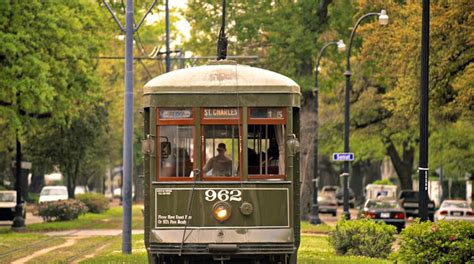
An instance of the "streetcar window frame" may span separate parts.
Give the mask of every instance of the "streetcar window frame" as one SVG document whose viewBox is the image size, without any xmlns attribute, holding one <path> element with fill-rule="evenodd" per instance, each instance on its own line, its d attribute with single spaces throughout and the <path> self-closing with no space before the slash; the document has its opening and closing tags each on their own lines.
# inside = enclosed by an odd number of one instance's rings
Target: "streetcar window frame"
<svg viewBox="0 0 474 264">
<path fill-rule="evenodd" d="M 263 167 L 262 164 L 259 164 L 259 173 L 255 174 L 251 174 L 250 169 L 249 162 L 249 158 L 247 155 L 247 175 L 249 181 L 254 180 L 285 180 L 287 177 L 287 167 L 286 142 L 287 126 L 287 122 L 286 107 L 249 107 L 247 113 L 247 143 L 246 150 L 248 154 L 251 146 L 251 141 L 255 142 L 257 139 L 250 138 L 251 130 L 251 126 L 255 127 L 258 126 L 274 126 L 274 128 L 279 125 L 283 126 L 282 134 L 284 142 L 282 143 L 284 150 L 283 155 L 279 157 L 279 162 L 284 162 L 282 163 L 283 169 L 282 167 L 283 173 L 279 167 L 279 174 L 268 174 L 268 167 Z M 282 112 L 282 116 L 274 116 L 269 113 L 270 117 L 252 117 L 252 110 L 266 110 L 272 111 L 277 110 Z M 264 148 L 266 151 L 269 147 L 270 138 L 265 138 L 267 144 Z M 262 157 L 261 153 L 262 149 L 262 146 L 260 146 L 260 154 L 257 154 L 259 158 L 260 162 L 262 162 Z M 257 150 L 255 146 L 252 146 L 254 151 Z M 276 134 L 275 137 L 276 140 Z"/>
<path fill-rule="evenodd" d="M 243 172 L 241 168 L 243 168 L 243 156 L 242 152 L 243 146 L 243 139 L 242 141 L 243 133 L 243 107 L 202 107 L 201 110 L 200 130 L 201 132 L 201 147 L 200 158 L 201 162 L 200 166 L 201 174 L 201 181 L 242 181 L 243 176 Z M 203 169 L 206 164 L 206 153 L 205 155 L 206 148 L 206 144 L 204 135 L 206 126 L 227 126 L 225 125 L 237 126 L 238 130 L 238 136 L 237 134 L 238 144 L 238 160 L 237 167 L 233 168 L 238 172 L 237 176 L 208 176 L 203 173 Z M 226 117 L 210 118 L 205 116 L 205 111 L 212 109 L 237 109 L 237 116 Z M 232 150 L 228 149 L 230 146 L 226 146 L 228 153 L 231 153 Z M 215 142 L 216 147 L 221 142 Z M 235 164 L 232 162 L 232 166 Z M 213 151 L 216 149 L 215 147 Z"/>
<path fill-rule="evenodd" d="M 156 171 L 155 176 L 157 181 L 194 181 L 194 172 L 196 168 L 196 148 L 197 144 L 195 123 L 196 119 L 195 110 L 194 108 L 176 107 L 178 108 L 166 107 L 161 108 L 156 108 L 156 149 L 158 150 L 156 153 Z M 192 151 L 193 152 L 187 153 L 190 157 L 192 163 L 192 167 L 190 175 L 176 176 L 161 176 L 161 160 L 162 156 L 161 149 L 161 140 L 160 127 L 168 127 L 170 126 L 183 127 L 190 127 L 192 131 L 192 142 L 193 146 Z M 160 112 L 162 110 L 175 110 L 179 111 L 186 110 L 191 110 L 191 117 L 165 118 L 161 117 Z"/>
</svg>

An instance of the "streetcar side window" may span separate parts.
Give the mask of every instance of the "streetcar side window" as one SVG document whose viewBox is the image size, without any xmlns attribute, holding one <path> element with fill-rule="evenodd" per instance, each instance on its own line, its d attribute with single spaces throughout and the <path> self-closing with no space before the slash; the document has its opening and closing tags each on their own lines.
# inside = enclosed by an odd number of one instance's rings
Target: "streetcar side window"
<svg viewBox="0 0 474 264">
<path fill-rule="evenodd" d="M 285 154 L 286 144 L 286 115 L 285 108 L 275 107 L 251 107 L 248 112 L 248 126 L 247 155 L 248 173 L 249 179 L 285 179 L 285 162 L 286 158 Z"/>
<path fill-rule="evenodd" d="M 163 177 L 190 177 L 193 169 L 193 157 L 192 155 L 194 146 L 193 131 L 193 126 L 174 126 L 170 125 L 168 126 L 159 126 L 159 135 L 160 139 L 159 150 L 159 175 Z"/>
<path fill-rule="evenodd" d="M 202 171 L 204 176 L 208 176 L 239 177 L 240 150 L 239 125 L 203 125 L 203 148 L 202 157 L 204 163 Z"/>
<path fill-rule="evenodd" d="M 256 175 L 285 175 L 285 125 L 248 125 L 248 172 L 249 176 Z"/>
</svg>

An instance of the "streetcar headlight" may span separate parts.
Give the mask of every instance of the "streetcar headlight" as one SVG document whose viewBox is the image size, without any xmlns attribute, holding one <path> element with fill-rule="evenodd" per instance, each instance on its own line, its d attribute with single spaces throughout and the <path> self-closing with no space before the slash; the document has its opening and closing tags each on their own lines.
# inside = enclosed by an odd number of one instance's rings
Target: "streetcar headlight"
<svg viewBox="0 0 474 264">
<path fill-rule="evenodd" d="M 214 217 L 220 222 L 222 222 L 230 218 L 231 212 L 231 206 L 227 203 L 223 202 L 219 202 L 215 204 L 212 211 Z"/>
</svg>

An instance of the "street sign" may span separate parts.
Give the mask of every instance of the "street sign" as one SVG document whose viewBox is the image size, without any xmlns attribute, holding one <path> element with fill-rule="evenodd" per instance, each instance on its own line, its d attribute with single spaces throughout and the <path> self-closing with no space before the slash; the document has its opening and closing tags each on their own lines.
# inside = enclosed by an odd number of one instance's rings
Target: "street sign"
<svg viewBox="0 0 474 264">
<path fill-rule="evenodd" d="M 353 161 L 354 159 L 354 154 L 352 153 L 333 153 L 333 161 Z"/>
</svg>

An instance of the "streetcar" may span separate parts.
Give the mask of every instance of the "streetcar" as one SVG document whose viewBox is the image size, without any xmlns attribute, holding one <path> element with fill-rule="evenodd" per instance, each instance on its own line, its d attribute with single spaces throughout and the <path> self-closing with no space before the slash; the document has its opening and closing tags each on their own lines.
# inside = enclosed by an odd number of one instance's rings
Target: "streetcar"
<svg viewBox="0 0 474 264">
<path fill-rule="evenodd" d="M 201 66 L 173 71 L 154 78 L 145 85 L 143 93 L 144 139 L 142 143 L 142 151 L 144 155 L 145 211 L 144 237 L 150 263 L 296 263 L 300 237 L 299 194 L 300 185 L 298 148 L 300 100 L 301 96 L 300 87 L 290 78 L 268 70 L 238 64 L 234 61 L 220 60 Z"/>
</svg>

